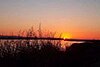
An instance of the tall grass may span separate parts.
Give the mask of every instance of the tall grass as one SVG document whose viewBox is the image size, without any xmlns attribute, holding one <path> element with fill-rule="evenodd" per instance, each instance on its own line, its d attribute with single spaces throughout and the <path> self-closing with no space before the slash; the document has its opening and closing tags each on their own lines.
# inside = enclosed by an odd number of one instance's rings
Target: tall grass
<svg viewBox="0 0 100 67">
<path fill-rule="evenodd" d="M 60 50 L 61 46 L 61 42 L 59 39 L 58 41 L 52 40 L 0 40 L 0 57 L 3 57 L 7 55 L 7 54 L 12 55 L 14 56 L 18 54 L 24 49 L 27 50 L 25 49 L 35 50 L 33 49 L 41 50 L 43 48 L 45 48 L 43 47 L 48 45 L 53 47 L 59 50 Z M 20 30 L 18 34 L 18 36 L 31 37 L 50 37 L 54 38 L 56 33 L 48 32 L 45 34 L 46 33 L 42 34 L 44 33 L 40 30 L 42 28 L 38 28 L 40 29 L 36 32 L 33 28 L 32 26 L 30 29 L 26 31 L 22 31 Z M 13 36 L 12 34 L 11 36 Z"/>
<path fill-rule="evenodd" d="M 88 66 L 92 64 L 91 63 L 100 61 L 100 48 L 99 43 L 78 43 L 80 44 L 76 43 L 72 45 L 72 46 L 68 48 L 67 46 L 65 51 L 61 51 L 61 45 L 62 45 L 60 40 L 57 41 L 53 40 L 28 40 L 30 39 L 23 40 L 19 39 L 21 40 L 15 39 L 17 40 L 4 40 L 0 39 L 0 67 L 65 67 L 63 66 L 68 67 L 87 67 L 85 66 L 90 67 Z M 32 28 L 25 32 L 21 31 L 19 32 L 18 36 L 31 37 L 50 37 L 54 38 L 55 37 L 55 33 L 48 32 L 48 34 L 44 35 L 42 31 L 39 30 L 38 33 L 34 31 L 33 26 Z"/>
</svg>

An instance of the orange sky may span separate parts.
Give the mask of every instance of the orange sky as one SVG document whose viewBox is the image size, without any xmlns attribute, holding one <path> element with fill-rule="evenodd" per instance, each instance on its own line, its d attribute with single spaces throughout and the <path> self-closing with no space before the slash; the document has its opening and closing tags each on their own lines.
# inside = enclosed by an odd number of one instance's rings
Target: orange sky
<svg viewBox="0 0 100 67">
<path fill-rule="evenodd" d="M 12 32 L 16 33 L 17 32 L 21 29 L 22 30 L 26 30 L 30 28 L 32 26 L 37 30 L 40 22 L 42 25 L 42 29 L 45 30 L 49 30 L 53 32 L 63 33 L 67 33 L 71 35 L 72 38 L 81 38 L 100 39 L 100 29 L 100 0 L 67 0 L 34 0 L 13 0 L 5 1 L 7 0 L 3 0 L 1 1 L 0 2 L 0 33 L 7 34 L 11 33 Z"/>
</svg>

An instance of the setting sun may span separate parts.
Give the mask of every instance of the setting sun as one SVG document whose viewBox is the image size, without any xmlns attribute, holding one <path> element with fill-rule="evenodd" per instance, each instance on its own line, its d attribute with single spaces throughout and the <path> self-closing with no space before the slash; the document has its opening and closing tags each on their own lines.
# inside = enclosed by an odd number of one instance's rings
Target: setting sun
<svg viewBox="0 0 100 67">
<path fill-rule="evenodd" d="M 63 33 L 62 36 L 63 39 L 67 39 L 66 38 L 70 39 L 71 38 L 71 34 L 67 33 Z"/>
</svg>

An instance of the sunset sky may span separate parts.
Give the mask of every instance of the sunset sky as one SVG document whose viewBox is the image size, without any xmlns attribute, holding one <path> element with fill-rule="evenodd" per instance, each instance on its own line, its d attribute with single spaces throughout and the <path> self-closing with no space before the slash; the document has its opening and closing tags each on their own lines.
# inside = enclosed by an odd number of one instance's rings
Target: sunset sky
<svg viewBox="0 0 100 67">
<path fill-rule="evenodd" d="M 17 32 L 21 29 L 22 30 L 26 30 L 30 28 L 32 25 L 35 29 L 39 29 L 38 28 L 40 22 L 42 25 L 42 29 L 47 30 L 54 32 L 62 33 L 66 33 L 72 37 L 73 38 L 85 38 L 96 39 L 100 39 L 100 0 L 0 0 L 0 33 L 7 34 L 12 32 L 16 33 Z"/>
</svg>

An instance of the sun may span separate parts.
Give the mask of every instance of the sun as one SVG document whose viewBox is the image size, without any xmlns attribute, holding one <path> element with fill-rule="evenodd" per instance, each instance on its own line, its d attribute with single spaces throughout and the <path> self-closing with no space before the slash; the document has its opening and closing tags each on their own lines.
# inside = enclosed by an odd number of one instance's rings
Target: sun
<svg viewBox="0 0 100 67">
<path fill-rule="evenodd" d="M 62 36 L 63 39 L 67 39 L 65 38 L 70 39 L 71 38 L 71 34 L 67 33 L 63 33 Z"/>
</svg>

